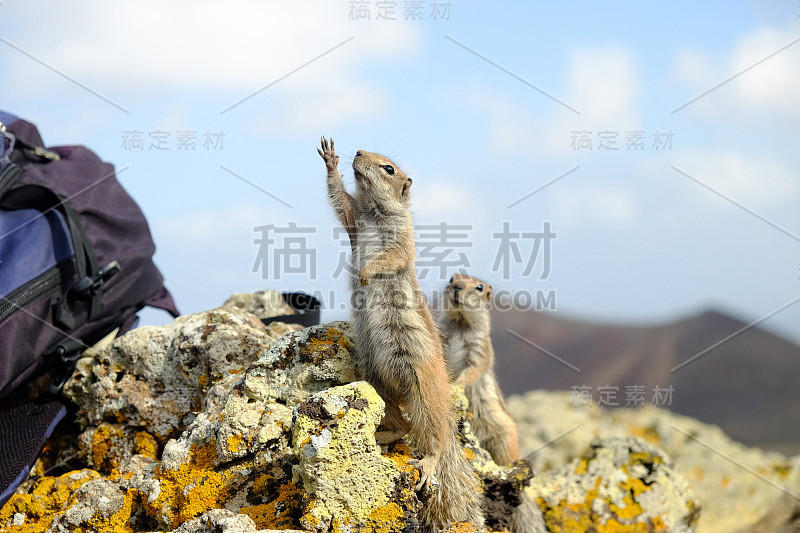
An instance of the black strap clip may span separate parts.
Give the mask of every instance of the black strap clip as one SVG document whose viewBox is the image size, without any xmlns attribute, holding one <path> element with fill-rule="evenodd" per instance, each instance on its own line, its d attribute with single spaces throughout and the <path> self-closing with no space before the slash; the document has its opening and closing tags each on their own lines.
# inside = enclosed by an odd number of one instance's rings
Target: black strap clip
<svg viewBox="0 0 800 533">
<path fill-rule="evenodd" d="M 79 280 L 73 288 L 74 293 L 78 299 L 87 299 L 97 293 L 106 282 L 120 271 L 120 267 L 117 261 L 111 261 L 92 276 L 86 276 Z"/>
<path fill-rule="evenodd" d="M 72 375 L 75 369 L 77 360 L 81 357 L 82 349 L 86 348 L 83 342 L 74 339 L 70 339 L 56 347 L 53 351 L 56 359 L 52 374 L 52 378 L 48 388 L 48 392 L 54 395 L 59 394 L 63 387 Z"/>
</svg>

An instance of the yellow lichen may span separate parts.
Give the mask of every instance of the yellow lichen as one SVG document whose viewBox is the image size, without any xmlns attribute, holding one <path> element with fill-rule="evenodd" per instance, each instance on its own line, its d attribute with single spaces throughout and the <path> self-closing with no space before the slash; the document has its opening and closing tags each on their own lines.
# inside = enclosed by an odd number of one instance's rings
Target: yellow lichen
<svg viewBox="0 0 800 533">
<path fill-rule="evenodd" d="M 230 435 L 227 439 L 227 447 L 228 451 L 235 453 L 239 451 L 241 443 L 244 441 L 244 437 L 240 434 Z"/>
<path fill-rule="evenodd" d="M 368 524 L 375 533 L 391 533 L 395 531 L 401 530 L 404 524 L 404 513 L 402 508 L 394 501 L 373 510 L 370 514 L 368 520 Z"/>
<path fill-rule="evenodd" d="M 258 529 L 295 529 L 299 527 L 294 518 L 301 512 L 305 495 L 304 491 L 291 482 L 288 482 L 278 488 L 278 497 L 268 503 L 240 508 L 239 513 L 248 515 L 255 523 Z M 274 479 L 269 476 L 263 475 L 258 477 L 254 483 L 254 490 L 257 482 L 261 484 L 260 489 L 264 491 L 264 485 Z"/>
<path fill-rule="evenodd" d="M 55 515 L 65 509 L 70 498 L 75 491 L 86 482 L 102 477 L 97 471 L 87 469 L 67 473 L 57 477 L 44 477 L 38 480 L 28 494 L 14 494 L 0 510 L 0 524 L 6 524 L 17 512 L 26 516 L 26 524 L 20 529 L 15 528 L 14 531 L 29 532 L 48 530 Z"/>
<path fill-rule="evenodd" d="M 133 451 L 134 453 L 146 456 L 152 459 L 157 459 L 158 447 L 158 443 L 154 437 L 145 431 L 138 431 L 135 436 L 135 442 Z"/>
<path fill-rule="evenodd" d="M 216 456 L 216 442 L 212 440 L 200 446 L 193 444 L 190 449 L 188 462 L 179 465 L 177 469 L 157 469 L 155 477 L 160 483 L 160 490 L 157 498 L 152 501 L 148 500 L 145 505 L 147 513 L 152 516 L 158 516 L 174 528 L 208 510 L 218 507 L 228 494 L 226 473 L 219 473 L 212 470 Z"/>
<path fill-rule="evenodd" d="M 123 499 L 123 504 L 122 508 L 110 517 L 93 516 L 86 525 L 86 529 L 81 528 L 76 530 L 76 533 L 83 531 L 95 533 L 133 533 L 134 530 L 130 527 L 130 519 L 132 512 L 134 500 L 138 497 L 138 491 L 132 490 L 127 491 Z"/>
<path fill-rule="evenodd" d="M 660 456 L 645 452 L 631 452 L 629 456 L 628 465 L 643 464 L 662 464 L 664 459 Z"/>
<path fill-rule="evenodd" d="M 542 498 L 537 498 L 537 502 L 542 511 L 548 530 L 554 533 L 576 533 L 591 530 L 600 533 L 641 533 L 666 532 L 667 529 L 662 518 L 656 517 L 642 520 L 644 509 L 636 500 L 637 496 L 650 489 L 643 481 L 631 476 L 618 485 L 625 495 L 623 499 L 624 505 L 619 506 L 604 498 L 605 505 L 612 515 L 606 521 L 593 510 L 593 502 L 600 497 L 599 491 L 602 480 L 598 477 L 595 482 L 595 488 L 587 491 L 584 501 L 571 504 L 565 499 L 553 504 Z"/>
<path fill-rule="evenodd" d="M 119 443 L 124 439 L 124 435 L 119 427 L 106 423 L 101 423 L 95 430 L 92 436 L 91 445 L 91 452 L 92 466 L 101 471 L 108 471 L 113 470 L 119 467 L 119 458 L 110 453 L 113 450 L 118 447 Z"/>
</svg>

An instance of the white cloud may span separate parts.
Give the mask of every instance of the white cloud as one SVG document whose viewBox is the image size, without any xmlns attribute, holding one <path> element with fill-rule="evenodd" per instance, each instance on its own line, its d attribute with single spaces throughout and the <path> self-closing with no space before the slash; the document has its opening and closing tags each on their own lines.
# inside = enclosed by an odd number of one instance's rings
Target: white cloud
<svg viewBox="0 0 800 533">
<path fill-rule="evenodd" d="M 736 98 L 745 105 L 781 112 L 789 110 L 800 113 L 800 70 L 797 66 L 800 59 L 800 42 L 768 59 L 740 77 L 734 84 Z M 743 71 L 796 39 L 796 32 L 782 32 L 772 29 L 762 29 L 742 39 L 730 60 L 731 70 L 736 73 Z"/>
<path fill-rule="evenodd" d="M 490 120 L 489 140 L 491 148 L 500 154 L 529 153 L 532 149 L 552 154 L 562 155 L 570 152 L 571 132 L 578 130 L 591 131 L 593 136 L 599 131 L 605 130 L 618 132 L 618 147 L 624 144 L 623 131 L 643 128 L 636 108 L 639 89 L 636 68 L 632 53 L 628 50 L 619 46 L 595 49 L 577 49 L 572 52 L 566 72 L 567 90 L 565 94 L 554 95 L 581 113 L 577 114 L 555 103 L 553 111 L 544 119 L 534 116 L 509 99 L 477 89 L 467 96 L 470 103 L 484 109 Z"/>
<path fill-rule="evenodd" d="M 780 161 L 772 157 L 764 155 L 748 155 L 728 150 L 686 150 L 676 152 L 674 159 L 676 167 L 716 191 L 752 209 L 766 209 L 777 208 L 796 201 L 800 190 L 800 177 Z M 709 192 L 702 195 L 711 204 L 719 207 L 731 204 Z"/>
<path fill-rule="evenodd" d="M 163 2 L 148 0 L 133 2 L 107 2 L 99 0 L 82 3 L 80 10 L 64 2 L 48 1 L 3 6 L 5 20 L 15 20 L 19 23 L 3 30 L 4 38 L 54 69 L 127 109 L 135 110 L 144 100 L 151 106 L 155 96 L 168 96 L 184 91 L 188 99 L 201 92 L 220 91 L 219 112 L 273 83 L 268 100 L 260 94 L 229 112 L 248 119 L 266 106 L 274 106 L 278 116 L 269 118 L 280 123 L 278 131 L 315 131 L 344 119 L 373 115 L 386 103 L 378 80 L 360 79 L 358 73 L 368 64 L 383 64 L 395 58 L 414 54 L 421 46 L 421 33 L 417 25 L 403 20 L 354 23 L 348 19 L 347 2 L 323 0 L 304 0 L 300 2 L 267 2 L 244 0 L 222 3 L 210 0 Z M 54 84 L 69 84 L 64 79 L 12 47 L 0 44 L 5 78 L 27 81 L 6 88 L 23 98 L 51 98 Z M 30 12 L 48 14 L 31 18 Z"/>
<path fill-rule="evenodd" d="M 729 55 L 721 61 L 712 61 L 707 53 L 696 49 L 684 50 L 677 57 L 673 66 L 673 73 L 676 79 L 692 87 L 699 95 L 721 83 L 725 83 L 691 104 L 687 110 L 721 116 L 740 118 L 745 114 L 763 119 L 767 114 L 771 117 L 783 117 L 787 114 L 796 115 L 800 113 L 800 69 L 796 68 L 800 60 L 800 42 L 779 51 L 797 39 L 796 31 L 788 26 L 787 29 L 761 28 L 741 37 Z"/>
<path fill-rule="evenodd" d="M 239 0 L 222 4 L 211 0 L 163 2 L 152 0 L 116 3 L 97 0 L 84 3 L 81 9 L 53 0 L 15 7 L 20 15 L 34 10 L 48 13 L 47 17 L 25 17 L 13 33 L 15 44 L 81 82 L 133 88 L 165 87 L 194 88 L 200 86 L 256 89 L 284 75 L 355 34 L 357 38 L 320 61 L 347 67 L 354 61 L 398 55 L 417 48 L 419 35 L 408 23 L 400 21 L 384 24 L 348 24 L 346 3 L 321 0 L 305 0 L 301 2 L 262 2 L 255 0 Z M 8 54 L 15 66 L 31 73 L 42 70 L 42 66 L 19 54 Z M 31 34 L 44 36 L 32 41 Z"/>
</svg>

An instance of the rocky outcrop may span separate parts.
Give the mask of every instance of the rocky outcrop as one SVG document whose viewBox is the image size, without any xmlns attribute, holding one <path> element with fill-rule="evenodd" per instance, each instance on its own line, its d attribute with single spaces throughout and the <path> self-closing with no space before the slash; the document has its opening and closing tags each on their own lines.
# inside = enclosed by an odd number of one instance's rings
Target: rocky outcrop
<svg viewBox="0 0 800 533">
<path fill-rule="evenodd" d="M 767 524 L 778 523 L 797 529 L 800 516 L 800 458 L 789 458 L 777 453 L 746 447 L 730 439 L 719 428 L 651 406 L 608 410 L 593 404 L 576 407 L 569 392 L 532 391 L 523 396 L 513 396 L 508 399 L 509 411 L 519 424 L 521 448 L 526 451 L 537 473 L 579 464 L 596 437 L 611 438 L 637 437 L 670 458 L 675 470 L 691 486 L 701 510 L 696 529 L 700 533 L 727 533 L 739 531 L 743 533 L 768 533 L 781 530 Z M 537 475 L 529 492 L 536 493 L 537 487 L 549 474 Z"/>
<path fill-rule="evenodd" d="M 693 531 L 699 516 L 699 508 L 687 483 L 674 469 L 671 460 L 660 450 L 640 439 L 630 438 L 597 438 L 592 441 L 588 451 L 565 466 L 545 473 L 538 478 L 531 492 L 536 495 L 547 528 L 552 531 L 668 531 L 678 533 Z"/>
<path fill-rule="evenodd" d="M 86 531 L 265 532 L 271 531 L 336 532 L 417 532 L 419 514 L 428 492 L 414 490 L 419 478 L 413 449 L 402 442 L 382 448 L 373 439 L 385 405 L 369 384 L 359 380 L 350 355 L 353 345 L 348 322 L 337 322 L 305 329 L 276 322 L 267 326 L 245 309 L 266 308 L 273 302 L 269 294 L 253 299 L 237 297 L 221 308 L 180 318 L 169 326 L 141 328 L 128 333 L 92 358 L 82 358 L 64 393 L 78 405 L 78 429 L 68 429 L 49 443 L 29 478 L 0 512 L 0 530 L 38 532 Z M 461 444 L 482 481 L 487 528 L 504 532 L 524 520 L 524 532 L 555 531 L 692 531 L 699 508 L 690 487 L 666 454 L 640 437 L 579 442 L 570 435 L 532 455 L 537 476 L 526 459 L 504 467 L 494 464 L 472 434 L 464 394 L 456 387 L 451 391 L 458 414 Z M 524 447 L 535 445 L 535 438 L 557 435 L 562 421 L 548 429 L 520 414 Z M 476 533 L 468 524 L 455 524 L 451 532 Z"/>
<path fill-rule="evenodd" d="M 93 358 L 83 358 L 64 391 L 80 408 L 77 415 L 81 430 L 75 438 L 57 438 L 34 468 L 34 474 L 0 512 L 0 527 L 23 531 L 198 531 L 212 527 L 226 531 L 297 530 L 311 532 L 346 531 L 413 531 L 425 495 L 414 490 L 419 478 L 412 449 L 401 443 L 384 450 L 374 442 L 374 434 L 383 414 L 383 402 L 368 383 L 358 381 L 350 355 L 349 324 L 338 322 L 301 330 L 277 322 L 268 326 L 236 305 L 176 319 L 173 324 L 158 328 L 141 328 L 123 336 Z M 465 448 L 486 480 L 488 520 L 495 524 L 506 523 L 532 473 L 526 460 L 507 468 L 493 465 L 469 434 L 469 421 L 463 421 Z M 58 475 L 59 463 L 86 467 Z M 453 389 L 463 414 L 464 395 Z"/>
</svg>

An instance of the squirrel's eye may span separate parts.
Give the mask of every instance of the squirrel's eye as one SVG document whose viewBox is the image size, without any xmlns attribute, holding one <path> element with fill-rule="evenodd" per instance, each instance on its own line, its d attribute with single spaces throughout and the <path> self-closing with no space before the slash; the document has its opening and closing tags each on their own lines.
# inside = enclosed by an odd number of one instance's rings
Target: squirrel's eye
<svg viewBox="0 0 800 533">
<path fill-rule="evenodd" d="M 483 284 L 478 284 L 476 288 L 477 291 L 482 292 L 484 287 Z"/>
<path fill-rule="evenodd" d="M 454 277 L 451 277 L 449 281 L 450 284 L 452 284 L 454 280 Z"/>
<path fill-rule="evenodd" d="M 395 170 L 391 165 L 384 165 L 380 168 L 383 168 L 389 175 L 393 175 Z"/>
</svg>

